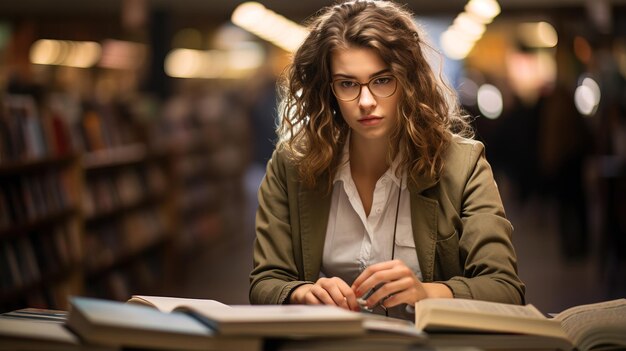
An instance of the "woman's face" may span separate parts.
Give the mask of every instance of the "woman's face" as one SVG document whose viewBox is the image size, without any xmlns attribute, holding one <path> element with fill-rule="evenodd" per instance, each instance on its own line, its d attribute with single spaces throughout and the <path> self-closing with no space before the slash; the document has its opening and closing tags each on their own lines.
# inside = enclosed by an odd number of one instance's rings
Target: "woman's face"
<svg viewBox="0 0 626 351">
<path fill-rule="evenodd" d="M 342 116 L 353 132 L 351 137 L 361 141 L 370 140 L 387 140 L 398 120 L 397 113 L 397 107 L 400 97 L 400 93 L 397 88 L 397 80 L 391 74 L 389 67 L 373 49 L 354 47 L 338 50 L 331 54 L 331 71 L 334 90 Z M 341 96 L 346 100 L 351 98 L 357 94 L 359 96 L 350 101 L 342 101 Z"/>
</svg>

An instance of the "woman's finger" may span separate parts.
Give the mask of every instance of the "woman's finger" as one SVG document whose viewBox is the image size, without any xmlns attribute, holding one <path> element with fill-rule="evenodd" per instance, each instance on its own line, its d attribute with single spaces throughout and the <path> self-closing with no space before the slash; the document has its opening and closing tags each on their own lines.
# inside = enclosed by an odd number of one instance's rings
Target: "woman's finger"
<svg viewBox="0 0 626 351">
<path fill-rule="evenodd" d="M 352 285 L 352 289 L 356 291 L 364 282 L 374 274 L 382 270 L 386 270 L 392 268 L 398 262 L 392 261 L 387 261 L 383 262 L 377 263 L 366 268 L 355 280 Z"/>
<path fill-rule="evenodd" d="M 331 296 L 329 294 L 324 288 L 319 285 L 314 285 L 310 291 L 311 294 L 319 300 L 322 304 L 329 305 L 335 305 L 335 303 Z"/>
</svg>

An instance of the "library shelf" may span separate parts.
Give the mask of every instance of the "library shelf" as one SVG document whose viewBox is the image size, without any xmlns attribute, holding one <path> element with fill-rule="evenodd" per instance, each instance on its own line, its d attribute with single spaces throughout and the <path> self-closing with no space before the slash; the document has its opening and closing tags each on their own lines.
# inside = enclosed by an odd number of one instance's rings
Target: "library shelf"
<svg viewBox="0 0 626 351">
<path fill-rule="evenodd" d="M 80 230 L 82 223 L 82 215 L 78 196 L 82 191 L 82 171 L 78 154 L 69 153 L 58 156 L 46 155 L 39 158 L 27 158 L 16 161 L 7 161 L 0 163 L 0 309 L 8 309 L 25 305 L 61 308 L 67 307 L 66 294 L 81 294 L 82 241 Z"/>
</svg>

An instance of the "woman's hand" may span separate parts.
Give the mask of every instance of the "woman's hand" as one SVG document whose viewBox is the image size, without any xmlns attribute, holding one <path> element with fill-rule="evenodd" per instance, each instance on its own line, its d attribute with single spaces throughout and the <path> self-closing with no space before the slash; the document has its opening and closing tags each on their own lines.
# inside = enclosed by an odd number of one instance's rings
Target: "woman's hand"
<svg viewBox="0 0 626 351">
<path fill-rule="evenodd" d="M 305 284 L 298 287 L 292 292 L 290 299 L 290 303 L 295 304 L 314 304 L 335 305 L 353 311 L 360 311 L 360 307 L 356 300 L 356 296 L 351 288 L 346 282 L 339 278 L 335 277 L 331 278 L 321 278 L 317 280 L 315 284 Z"/>
<path fill-rule="evenodd" d="M 376 291 L 365 299 L 367 308 L 372 308 L 379 304 L 386 308 L 390 308 L 399 305 L 403 303 L 411 305 L 420 300 L 431 297 L 445 297 L 452 298 L 453 295 L 451 291 L 446 285 L 438 283 L 424 283 L 420 282 L 411 269 L 405 265 L 403 261 L 399 260 L 393 260 L 375 264 L 368 267 L 358 276 L 351 287 L 357 298 L 360 298 L 373 288 L 377 287 Z"/>
</svg>

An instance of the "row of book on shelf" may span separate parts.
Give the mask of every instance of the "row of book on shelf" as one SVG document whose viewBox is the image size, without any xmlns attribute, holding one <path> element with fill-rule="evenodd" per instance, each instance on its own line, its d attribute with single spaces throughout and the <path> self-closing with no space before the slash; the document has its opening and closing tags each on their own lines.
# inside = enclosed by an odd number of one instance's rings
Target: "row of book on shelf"
<svg viewBox="0 0 626 351">
<path fill-rule="evenodd" d="M 73 246 L 77 241 L 64 238 L 70 234 L 64 230 L 58 229 L 41 236 L 29 236 L 3 241 L 0 245 L 0 298 L 7 301 L 0 305 L 0 309 L 4 311 L 25 306 L 44 308 L 50 306 L 67 306 L 67 297 L 76 293 L 76 286 L 71 276 L 81 264 L 81 248 Z M 118 261 L 111 261 L 109 266 L 87 266 L 88 272 L 78 271 L 83 275 L 85 289 L 81 289 L 85 295 L 118 300 L 123 300 L 132 291 L 156 291 L 162 283 L 166 268 L 167 259 L 158 245 L 143 250 L 141 254 L 118 257 Z"/>
<path fill-rule="evenodd" d="M 79 244 L 78 229 L 74 223 L 68 222 L 54 227 L 39 230 L 0 241 L 0 292 L 9 292 L 22 287 L 34 284 L 46 276 L 57 276 L 69 271 L 71 266 L 78 264 L 82 259 L 82 249 Z"/>
<path fill-rule="evenodd" d="M 35 159 L 52 158 L 78 152 L 86 152 L 111 148 L 140 141 L 141 136 L 129 107 L 122 104 L 113 104 L 101 105 L 78 100 L 71 95 L 60 93 L 50 93 L 37 99 L 31 94 L 5 94 L 0 102 L 3 108 L 0 112 L 0 164 L 21 162 Z"/>
<path fill-rule="evenodd" d="M 164 169 L 155 164 L 147 165 L 122 167 L 115 171 L 96 174 L 88 177 L 86 184 L 86 188 L 83 194 L 83 210 L 86 216 L 94 216 L 100 213 L 105 213 L 123 207 L 135 205 L 144 201 L 152 201 L 156 198 L 165 194 L 167 183 L 166 177 Z"/>
<path fill-rule="evenodd" d="M 72 188 L 71 179 L 72 175 L 67 170 L 57 170 L 53 169 L 35 174 L 28 174 L 17 177 L 5 176 L 0 184 L 0 231 L 15 225 L 20 225 L 58 214 L 71 209 L 76 205 L 71 200 Z"/>
<path fill-rule="evenodd" d="M 71 138 L 67 121 L 52 113 L 45 118 L 40 118 L 40 110 L 34 97 L 30 95 L 5 95 L 2 103 L 3 109 L 0 113 L 0 163 L 16 162 L 33 159 L 39 159 L 53 156 L 64 155 L 71 151 Z"/>
<path fill-rule="evenodd" d="M 23 350 L 67 349 L 96 350 L 129 348 L 187 350 L 232 350 L 255 351 L 264 349 L 291 350 L 409 350 L 421 347 L 474 347 L 484 349 L 519 349 L 594 350 L 626 348 L 626 298 L 572 307 L 549 319 L 532 305 L 521 306 L 482 301 L 458 299 L 424 299 L 415 305 L 415 323 L 362 312 L 347 311 L 335 306 L 311 305 L 241 305 L 229 306 L 213 300 L 192 299 L 150 296 L 133 296 L 126 303 L 86 297 L 71 297 L 71 308 L 68 313 L 27 309 L 6 313 L 0 316 L 0 346 Z"/>
</svg>

